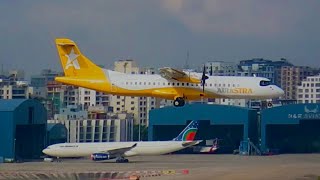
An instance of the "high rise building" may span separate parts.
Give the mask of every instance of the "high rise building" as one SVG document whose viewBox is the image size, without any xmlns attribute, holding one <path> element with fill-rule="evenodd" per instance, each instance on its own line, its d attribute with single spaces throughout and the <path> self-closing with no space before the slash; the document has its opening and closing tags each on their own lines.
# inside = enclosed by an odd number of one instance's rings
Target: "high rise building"
<svg viewBox="0 0 320 180">
<path fill-rule="evenodd" d="M 297 87 L 297 97 L 298 103 L 320 103 L 320 75 L 316 75 L 318 76 L 309 76 L 304 80 L 302 80 L 301 85 Z"/>
<path fill-rule="evenodd" d="M 308 76 L 312 76 L 313 74 L 313 69 L 309 67 L 299 66 L 285 66 L 281 68 L 281 87 L 284 91 L 285 92 L 283 97 L 282 98 L 282 99 L 291 100 L 296 100 L 297 96 L 297 87 L 300 86 L 302 81 Z"/>
</svg>

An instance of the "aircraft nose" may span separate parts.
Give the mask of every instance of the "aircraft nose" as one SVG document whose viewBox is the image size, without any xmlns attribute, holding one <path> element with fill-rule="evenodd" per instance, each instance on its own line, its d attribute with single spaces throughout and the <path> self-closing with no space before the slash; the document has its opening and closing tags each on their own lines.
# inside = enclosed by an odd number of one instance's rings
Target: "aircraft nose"
<svg viewBox="0 0 320 180">
<path fill-rule="evenodd" d="M 270 87 L 273 92 L 273 96 L 275 97 L 279 97 L 283 95 L 284 95 L 284 91 L 279 87 L 275 85 L 274 85 Z"/>
<path fill-rule="evenodd" d="M 49 150 L 48 149 L 44 149 L 41 151 L 45 154 L 48 154 Z"/>
<path fill-rule="evenodd" d="M 278 88 L 278 90 L 279 96 L 285 95 L 284 94 L 284 90 L 280 88 Z"/>
<path fill-rule="evenodd" d="M 280 87 L 276 86 L 274 89 L 275 91 L 275 95 L 278 97 L 282 96 L 283 94 L 284 96 L 284 89 L 283 91 Z"/>
</svg>

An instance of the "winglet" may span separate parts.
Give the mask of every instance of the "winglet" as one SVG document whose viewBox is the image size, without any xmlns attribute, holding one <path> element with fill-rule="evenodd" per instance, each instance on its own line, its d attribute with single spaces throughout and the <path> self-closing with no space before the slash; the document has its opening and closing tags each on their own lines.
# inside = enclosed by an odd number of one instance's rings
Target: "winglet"
<svg viewBox="0 0 320 180">
<path fill-rule="evenodd" d="M 193 141 L 196 135 L 198 129 L 199 123 L 199 121 L 194 121 L 196 120 L 192 121 L 191 121 L 187 127 L 175 138 L 172 140 L 177 141 Z"/>
</svg>

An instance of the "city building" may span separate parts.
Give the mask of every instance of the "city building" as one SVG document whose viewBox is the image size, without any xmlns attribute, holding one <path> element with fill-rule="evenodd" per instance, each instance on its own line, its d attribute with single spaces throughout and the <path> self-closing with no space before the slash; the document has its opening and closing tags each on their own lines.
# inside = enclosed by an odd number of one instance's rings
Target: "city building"
<svg viewBox="0 0 320 180">
<path fill-rule="evenodd" d="M 310 76 L 303 80 L 302 81 L 301 85 L 297 87 L 297 97 L 298 103 L 320 103 L 320 75 L 316 75 L 318 76 Z"/>
<path fill-rule="evenodd" d="M 94 90 L 87 89 L 85 88 L 79 87 L 79 103 L 85 111 L 86 110 L 87 110 L 89 106 L 100 106 L 98 105 L 105 106 L 109 106 L 110 104 L 109 100 L 111 95 L 100 92 L 98 92 Z"/>
<path fill-rule="evenodd" d="M 12 74 L 8 76 L 0 76 L 0 99 L 26 99 L 30 97 L 30 93 L 32 93 L 32 90 L 28 85 L 27 81 L 22 81 L 17 78 L 16 74 Z"/>
<path fill-rule="evenodd" d="M 67 88 L 66 86 L 61 84 L 54 81 L 49 81 L 51 82 L 47 82 L 45 88 L 46 94 L 45 98 L 37 97 L 35 97 L 41 100 L 42 100 L 48 112 L 48 119 L 52 119 L 54 116 L 54 115 L 59 113 L 60 109 L 60 108 L 64 107 L 64 93 L 66 88 Z"/>
<path fill-rule="evenodd" d="M 281 87 L 284 91 L 285 92 L 282 98 L 282 99 L 291 100 L 296 100 L 297 98 L 297 87 L 301 85 L 301 83 L 307 76 L 311 76 L 315 74 L 312 73 L 314 72 L 312 68 L 303 66 L 285 66 L 281 68 Z"/>
<path fill-rule="evenodd" d="M 82 110 L 81 106 L 73 105 L 68 105 L 67 107 L 61 108 L 59 113 L 54 115 L 54 119 L 57 120 L 64 120 L 81 119 L 87 119 L 88 117 L 88 111 L 86 111 Z"/>
<path fill-rule="evenodd" d="M 269 60 L 261 58 L 253 58 L 255 59 L 245 60 L 241 60 L 239 64 L 239 70 L 238 75 L 243 76 L 254 76 L 263 77 L 267 78 L 271 80 L 271 82 L 280 87 L 281 87 L 281 67 L 287 66 L 288 67 L 293 66 L 291 63 L 284 58 L 279 59 L 281 60 L 275 61 Z"/>
<path fill-rule="evenodd" d="M 205 62 L 206 72 L 206 74 L 208 74 L 212 76 L 236 76 L 237 74 L 238 68 L 237 64 L 233 62 L 215 61 Z"/>
<path fill-rule="evenodd" d="M 30 86 L 33 87 L 33 92 L 32 96 L 34 97 L 38 97 L 46 99 L 47 97 L 47 85 L 48 83 L 52 83 L 54 82 L 54 78 L 59 75 L 59 73 L 51 70 L 49 69 L 45 69 L 41 71 L 40 75 L 32 75 L 31 78 L 31 82 Z"/>
<path fill-rule="evenodd" d="M 132 141 L 133 135 L 133 118 L 132 114 L 124 113 L 113 113 L 112 108 L 108 107 L 100 106 L 89 106 L 88 110 L 84 111 L 78 106 L 69 106 L 66 108 L 61 108 L 60 114 L 56 114 L 54 119 L 47 122 L 54 123 L 60 123 L 64 125 L 67 129 L 67 142 L 73 143 L 76 142 L 101 142 L 124 141 Z"/>
<path fill-rule="evenodd" d="M 239 68 L 238 75 L 241 76 L 252 76 L 263 77 L 268 78 L 274 85 L 275 81 L 275 69 L 272 61 L 260 58 L 255 58 L 257 59 L 245 60 L 241 60 L 239 64 Z"/>
</svg>

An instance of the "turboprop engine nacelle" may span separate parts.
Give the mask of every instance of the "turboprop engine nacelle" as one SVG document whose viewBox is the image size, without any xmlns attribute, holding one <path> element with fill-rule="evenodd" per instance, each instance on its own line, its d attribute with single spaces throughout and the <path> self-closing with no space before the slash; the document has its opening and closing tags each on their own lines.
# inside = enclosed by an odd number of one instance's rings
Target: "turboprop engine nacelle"
<svg viewBox="0 0 320 180">
<path fill-rule="evenodd" d="M 108 160 L 116 158 L 117 157 L 111 156 L 109 155 L 111 154 L 105 153 L 93 153 L 95 154 L 91 154 L 91 160 L 95 161 L 99 161 Z"/>
</svg>

